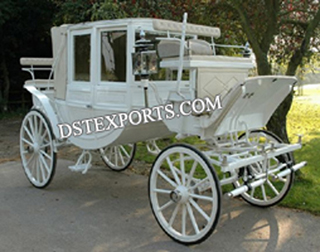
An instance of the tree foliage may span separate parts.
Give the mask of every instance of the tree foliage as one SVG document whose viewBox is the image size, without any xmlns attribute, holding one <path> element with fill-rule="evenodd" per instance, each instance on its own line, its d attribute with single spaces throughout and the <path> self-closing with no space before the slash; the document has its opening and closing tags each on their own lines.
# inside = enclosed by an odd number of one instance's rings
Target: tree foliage
<svg viewBox="0 0 320 252">
<path fill-rule="evenodd" d="M 2 0 L 0 3 L 0 59 L 0 111 L 7 110 L 7 105 L 9 98 L 10 87 L 16 88 L 18 85 L 21 90 L 23 81 L 19 61 L 20 57 L 25 56 L 45 56 L 51 53 L 48 48 L 50 41 L 49 32 L 52 22 L 51 18 L 53 17 L 54 7 L 50 0 L 36 0 L 32 1 L 24 0 Z"/>
<path fill-rule="evenodd" d="M 250 44 L 256 57 L 257 69 L 259 75 L 268 75 L 273 74 L 272 63 L 276 63 L 282 65 L 286 65 L 286 75 L 295 75 L 297 69 L 310 54 L 310 47 L 318 46 L 320 42 L 316 35 L 319 29 L 320 15 L 319 1 L 311 0 L 263 0 L 259 1 L 251 0 L 240 0 L 236 1 L 228 0 L 215 0 L 207 2 L 212 7 L 207 9 L 208 13 L 212 13 L 215 18 L 221 22 L 224 28 L 232 28 L 233 32 L 233 36 L 242 38 L 246 37 Z M 291 106 L 293 94 L 291 93 L 280 106 L 267 124 L 268 129 L 280 136 L 283 140 L 288 141 L 286 129 L 286 116 Z M 221 13 L 224 19 L 227 17 L 228 22 L 224 22 L 221 18 Z"/>
</svg>

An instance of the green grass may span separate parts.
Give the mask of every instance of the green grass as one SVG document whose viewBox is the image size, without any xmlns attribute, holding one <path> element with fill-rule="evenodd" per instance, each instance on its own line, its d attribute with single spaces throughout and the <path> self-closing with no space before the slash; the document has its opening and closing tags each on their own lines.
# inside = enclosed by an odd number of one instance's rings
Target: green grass
<svg viewBox="0 0 320 252">
<path fill-rule="evenodd" d="M 320 215 L 320 89 L 314 89 L 310 90 L 304 89 L 303 96 L 295 97 L 290 111 L 287 118 L 287 127 L 290 140 L 292 143 L 297 142 L 297 134 L 303 134 L 303 148 L 295 152 L 294 154 L 296 162 L 307 161 L 308 165 L 302 169 L 301 175 L 297 176 L 293 185 L 293 186 L 286 197 L 280 204 L 280 205 L 292 208 L 308 211 L 314 214 Z M 143 160 L 151 164 L 155 159 L 155 157 L 149 154 L 144 146 L 146 143 L 139 143 L 136 158 L 139 160 Z M 175 142 L 182 142 L 172 137 L 170 137 L 163 140 L 156 141 L 161 149 Z M 195 137 L 190 137 L 182 141 L 193 145 L 201 142 Z M 232 189 L 232 186 L 228 185 L 223 187 L 224 191 Z"/>
<path fill-rule="evenodd" d="M 315 214 L 320 215 L 320 150 L 320 89 L 316 90 L 315 89 L 309 90 L 305 89 L 303 97 L 295 97 L 293 104 L 287 118 L 287 125 L 289 137 L 291 142 L 296 142 L 297 140 L 296 134 L 303 134 L 303 148 L 295 152 L 294 154 L 296 162 L 307 161 L 308 165 L 301 170 L 302 174 L 297 177 L 293 186 L 288 195 L 281 204 L 285 206 L 309 211 Z"/>
</svg>

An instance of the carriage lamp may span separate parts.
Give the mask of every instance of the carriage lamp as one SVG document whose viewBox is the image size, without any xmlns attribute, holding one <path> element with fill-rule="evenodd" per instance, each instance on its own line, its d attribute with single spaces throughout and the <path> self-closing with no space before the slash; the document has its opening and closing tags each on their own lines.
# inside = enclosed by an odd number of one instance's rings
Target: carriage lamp
<svg viewBox="0 0 320 252">
<path fill-rule="evenodd" d="M 143 30 L 141 30 L 140 35 L 140 40 L 136 41 L 136 43 L 134 47 L 136 48 L 136 52 L 132 54 L 133 71 L 134 75 L 139 75 L 143 80 L 143 78 L 147 78 L 151 74 L 157 73 L 158 72 L 157 55 L 155 50 L 150 50 L 154 45 L 152 44 L 150 40 L 146 40 L 145 38 L 145 34 Z"/>
<path fill-rule="evenodd" d="M 252 52 L 250 48 L 248 47 L 250 46 L 249 42 L 246 42 L 245 47 L 244 45 L 244 49 L 242 53 L 243 53 L 243 57 L 250 58 Z"/>
<path fill-rule="evenodd" d="M 134 47 L 136 48 L 136 52 L 132 54 L 133 73 L 136 75 L 140 76 L 141 80 L 141 83 L 144 89 L 145 106 L 148 107 L 148 94 L 149 78 L 150 74 L 153 74 L 158 72 L 157 55 L 155 50 L 150 50 L 154 45 L 152 44 L 150 40 L 146 40 L 145 37 L 145 33 L 142 29 L 140 32 L 140 40 L 136 41 L 136 43 Z"/>
<path fill-rule="evenodd" d="M 134 75 L 147 76 L 151 74 L 157 73 L 158 72 L 157 55 L 155 50 L 151 51 L 147 50 L 149 51 L 145 51 L 133 53 L 133 71 Z"/>
</svg>

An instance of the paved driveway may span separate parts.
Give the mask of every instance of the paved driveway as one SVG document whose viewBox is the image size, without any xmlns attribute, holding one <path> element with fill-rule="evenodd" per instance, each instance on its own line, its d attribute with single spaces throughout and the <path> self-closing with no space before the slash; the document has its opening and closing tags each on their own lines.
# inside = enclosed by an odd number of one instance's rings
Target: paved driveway
<svg viewBox="0 0 320 252">
<path fill-rule="evenodd" d="M 320 251 L 320 218 L 308 214 L 280 208 L 260 209 L 251 206 L 239 200 L 224 200 L 223 205 L 223 211 L 218 227 L 211 237 L 202 244 L 188 247 L 179 244 L 173 241 L 165 235 L 157 224 L 151 212 L 149 205 L 147 193 L 147 177 L 136 175 L 129 172 L 119 173 L 113 172 L 104 167 L 94 167 L 85 175 L 69 171 L 66 167 L 72 163 L 60 159 L 57 166 L 57 171 L 52 183 L 47 189 L 41 190 L 33 188 L 26 179 L 19 162 L 10 162 L 0 165 L 0 251 L 12 252 L 16 251 L 59 252 L 66 251 L 89 252 L 114 251 L 163 252 L 170 251 L 174 252 L 201 251 L 303 251 Z"/>
</svg>

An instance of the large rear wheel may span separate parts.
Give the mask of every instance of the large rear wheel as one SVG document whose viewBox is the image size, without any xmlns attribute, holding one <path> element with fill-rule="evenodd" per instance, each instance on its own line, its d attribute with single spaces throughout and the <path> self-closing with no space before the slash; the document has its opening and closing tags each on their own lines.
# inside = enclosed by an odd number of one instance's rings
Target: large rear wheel
<svg viewBox="0 0 320 252">
<path fill-rule="evenodd" d="M 20 152 L 23 169 L 28 179 L 32 185 L 38 188 L 43 188 L 50 184 L 55 172 L 56 160 L 56 154 L 54 144 L 52 129 L 47 119 L 43 113 L 37 110 L 31 110 L 25 117 L 23 120 L 20 131 Z"/>
</svg>

